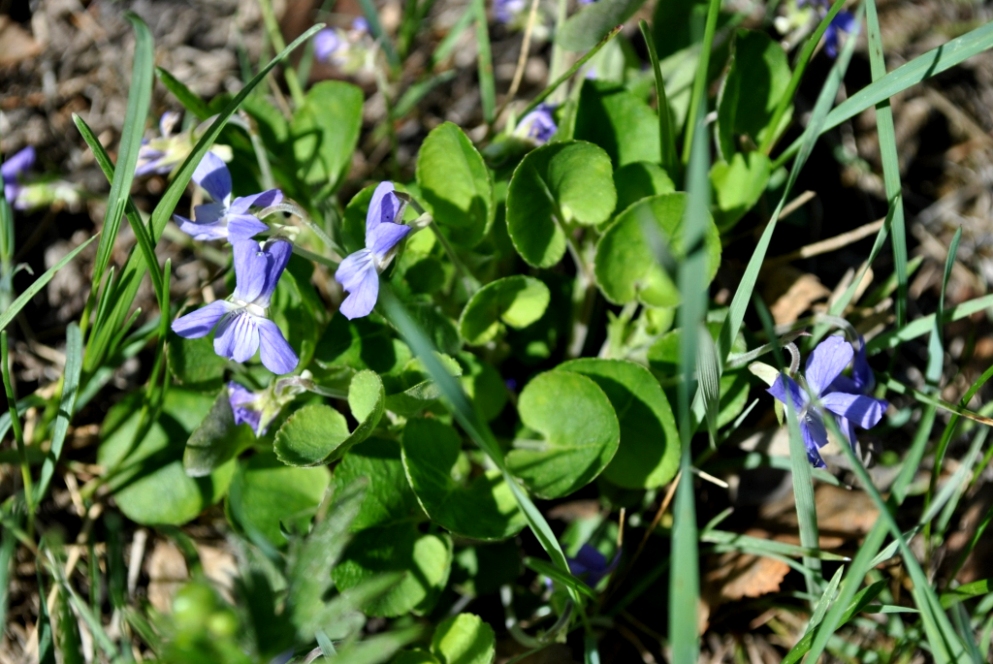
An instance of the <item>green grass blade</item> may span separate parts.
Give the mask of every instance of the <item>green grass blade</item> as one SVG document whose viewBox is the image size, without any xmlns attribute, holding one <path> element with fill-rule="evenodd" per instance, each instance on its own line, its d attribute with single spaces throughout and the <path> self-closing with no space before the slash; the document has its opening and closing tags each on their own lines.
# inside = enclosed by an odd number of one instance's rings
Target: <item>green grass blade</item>
<svg viewBox="0 0 993 664">
<path fill-rule="evenodd" d="M 4 330 L 33 297 L 44 288 L 57 272 L 70 262 L 92 242 L 98 238 L 99 233 L 84 242 L 70 252 L 33 282 L 6 310 L 0 313 L 0 331 Z"/>
<path fill-rule="evenodd" d="M 217 116 L 201 137 L 170 183 L 151 216 L 150 234 L 153 244 L 157 242 L 177 205 L 198 164 L 220 134 L 233 114 L 238 110 L 243 102 L 265 78 L 274 67 L 325 25 L 318 23 L 305 32 L 282 51 L 254 76 Z M 131 255 L 121 273 L 121 287 L 106 317 L 106 324 L 101 332 L 89 341 L 84 362 L 84 374 L 93 374 L 108 354 L 113 354 L 111 332 L 122 329 L 137 292 L 145 266 L 144 259 Z"/>
<path fill-rule="evenodd" d="M 979 53 L 993 47 L 993 21 L 947 42 L 914 59 L 859 91 L 840 104 L 829 114 L 819 131 L 823 133 L 883 101 L 954 66 Z M 804 140 L 802 136 L 790 146 L 773 164 L 773 171 L 799 151 Z"/>
<path fill-rule="evenodd" d="M 894 208 L 891 214 L 890 229 L 898 288 L 895 302 L 897 325 L 901 326 L 906 323 L 907 277 L 907 257 L 906 234 L 899 165 L 893 116 L 889 98 L 879 101 L 876 107 L 877 132 L 882 163 L 885 194 L 890 206 Z M 874 82 L 881 80 L 886 76 L 886 68 L 875 0 L 868 0 L 865 2 L 871 75 Z"/>
<path fill-rule="evenodd" d="M 375 6 L 371 0 L 359 0 L 360 7 L 368 24 L 370 33 L 382 47 L 391 66 L 395 68 L 400 66 L 400 61 L 394 46 L 384 31 Z"/>
<path fill-rule="evenodd" d="M 66 360 L 60 404 L 53 428 L 51 446 L 42 467 L 36 493 L 35 504 L 39 504 L 45 496 L 63 447 L 69 424 L 73 414 L 81 375 L 83 350 L 81 330 L 76 323 L 69 323 L 66 332 Z"/>
<path fill-rule="evenodd" d="M 92 281 L 95 285 L 101 281 L 109 263 L 111 255 L 130 196 L 130 192 L 150 104 L 152 87 L 154 80 L 153 70 L 154 52 L 152 35 L 146 24 L 135 14 L 129 12 L 126 16 L 134 28 L 136 37 L 132 75 L 130 83 L 126 113 L 122 129 L 118 161 L 119 168 L 115 170 L 103 223 L 103 231 L 94 264 Z"/>
<path fill-rule="evenodd" d="M 38 638 L 38 664 L 56 664 L 55 650 L 51 619 L 46 596 L 41 567 L 36 567 L 36 575 L 38 583 L 39 613 L 36 627 Z"/>
<path fill-rule="evenodd" d="M 449 56 L 456 46 L 458 41 L 462 34 L 468 27 L 474 18 L 473 12 L 465 11 L 445 36 L 439 43 L 432 54 L 430 62 L 430 67 L 432 70 Z"/>
<path fill-rule="evenodd" d="M 9 605 L 10 592 L 12 587 L 11 580 L 11 565 L 17 541 L 15 534 L 5 526 L 2 530 L 2 541 L 0 541 L 0 625 L 7 625 L 6 618 Z"/>
<path fill-rule="evenodd" d="M 211 113 L 208 104 L 169 72 L 161 67 L 156 67 L 155 72 L 159 80 L 167 90 L 173 94 L 186 110 L 193 114 L 198 120 L 203 121 L 210 117 Z"/>
<path fill-rule="evenodd" d="M 168 293 L 164 290 L 161 270 L 154 252 L 154 245 L 137 209 L 129 194 L 126 200 L 125 214 L 135 234 L 139 247 L 152 281 L 154 291 L 161 307 L 168 309 Z M 90 148 L 96 160 L 108 181 L 112 182 L 115 175 L 115 168 L 108 155 L 91 129 L 80 116 L 73 114 L 73 120 L 85 141 Z"/>
<path fill-rule="evenodd" d="M 868 355 L 895 348 L 907 341 L 921 336 L 931 331 L 937 318 L 936 314 L 931 314 L 912 321 L 900 329 L 881 334 L 867 343 L 866 350 Z M 986 295 L 960 304 L 950 309 L 946 310 L 940 320 L 942 325 L 962 319 L 978 312 L 983 311 L 993 306 L 993 295 Z"/>
<path fill-rule="evenodd" d="M 495 85 L 491 46 L 489 36 L 485 5 L 484 0 L 472 0 L 472 10 L 475 15 L 476 37 L 478 52 L 478 70 L 480 97 L 483 113 L 483 118 L 488 125 L 492 125 L 495 119 L 496 99 Z"/>
<path fill-rule="evenodd" d="M 488 426 L 480 417 L 457 380 L 449 374 L 437 358 L 433 344 L 407 312 L 386 283 L 382 283 L 379 300 L 388 318 L 396 327 L 418 357 L 448 403 L 455 418 L 472 439 L 491 459 L 502 472 L 505 479 L 528 522 L 530 528 L 554 564 L 565 573 L 570 574 L 568 563 L 556 537 L 545 519 L 515 478 L 510 474 L 505 465 L 502 451 Z M 581 602 L 578 593 L 574 590 L 569 590 L 575 602 Z"/>
<path fill-rule="evenodd" d="M 709 71 L 709 65 L 721 3 L 720 0 L 710 0 L 697 68 L 687 114 L 686 133 L 683 146 L 682 161 L 687 164 L 691 159 L 694 137 L 698 133 L 695 124 L 698 114 L 706 115 L 707 85 L 707 79 Z"/>
<path fill-rule="evenodd" d="M 674 181 L 678 181 L 680 165 L 676 150 L 676 139 L 663 77 L 658 58 L 653 37 L 647 22 L 643 20 L 638 23 L 647 47 L 651 64 L 655 77 L 659 123 L 660 123 L 660 142 L 661 146 L 660 165 Z"/>
</svg>

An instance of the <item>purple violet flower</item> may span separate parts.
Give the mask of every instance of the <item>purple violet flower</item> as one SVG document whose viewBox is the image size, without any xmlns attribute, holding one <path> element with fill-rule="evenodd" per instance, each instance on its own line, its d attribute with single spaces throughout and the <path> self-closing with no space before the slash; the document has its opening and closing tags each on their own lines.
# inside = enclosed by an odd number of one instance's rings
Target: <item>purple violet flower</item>
<svg viewBox="0 0 993 664">
<path fill-rule="evenodd" d="M 349 294 L 341 304 L 340 311 L 349 319 L 367 316 L 372 312 L 378 298 L 379 284 L 379 275 L 390 262 L 400 241 L 410 233 L 411 227 L 394 221 L 402 218 L 402 203 L 395 193 L 393 184 L 387 181 L 379 184 L 374 191 L 367 214 L 365 239 L 366 247 L 347 256 L 340 264 L 335 274 L 335 278 Z"/>
<path fill-rule="evenodd" d="M 293 248 L 288 241 L 279 239 L 267 241 L 263 246 L 253 240 L 242 240 L 233 244 L 236 285 L 233 295 L 224 301 L 216 301 L 174 320 L 172 330 L 184 338 L 199 338 L 207 335 L 216 327 L 214 348 L 217 355 L 245 363 L 261 348 L 261 361 L 266 368 L 278 375 L 292 371 L 298 365 L 298 358 L 275 323 L 268 319 L 268 307 L 277 283 L 289 260 Z"/>
<path fill-rule="evenodd" d="M 230 173 L 222 159 L 208 151 L 194 172 L 192 179 L 213 197 L 213 202 L 196 206 L 193 220 L 174 214 L 174 219 L 182 231 L 201 241 L 227 239 L 232 243 L 248 239 L 269 229 L 267 225 L 247 211 L 252 207 L 264 208 L 280 203 L 284 197 L 279 189 L 272 189 L 256 194 L 232 199 L 232 181 Z"/>
<path fill-rule="evenodd" d="M 887 407 L 887 402 L 867 395 L 875 381 L 865 359 L 864 344 L 860 348 L 861 357 L 855 360 L 852 378 L 841 376 L 842 371 L 852 363 L 855 355 L 852 345 L 839 336 L 830 336 L 819 344 L 809 356 L 804 373 L 806 390 L 790 377 L 781 374 L 767 391 L 778 400 L 785 404 L 788 393 L 800 423 L 800 429 L 810 462 L 816 467 L 826 467 L 818 449 L 828 444 L 828 437 L 824 423 L 825 409 L 839 418 L 839 426 L 854 448 L 855 444 L 854 425 L 867 430 L 879 423 Z"/>
<path fill-rule="evenodd" d="M 317 33 L 314 38 L 314 57 L 320 61 L 330 62 L 333 55 L 343 47 L 348 48 L 344 41 L 338 34 L 337 30 L 330 28 L 324 28 Z"/>
<path fill-rule="evenodd" d="M 571 573 L 586 582 L 591 588 L 595 588 L 603 578 L 609 574 L 617 567 L 622 552 L 619 548 L 614 557 L 609 563 L 604 555 L 590 544 L 584 543 L 580 548 L 575 557 L 567 559 Z"/>
<path fill-rule="evenodd" d="M 854 34 L 858 31 L 858 25 L 853 14 L 846 11 L 840 11 L 831 22 L 826 30 L 824 35 L 825 43 L 825 52 L 832 59 L 837 57 L 839 44 L 839 33 Z"/>
<path fill-rule="evenodd" d="M 236 425 L 244 423 L 249 425 L 257 435 L 264 435 L 265 428 L 260 429 L 262 411 L 259 407 L 260 396 L 232 380 L 228 385 L 229 400 Z"/>
<path fill-rule="evenodd" d="M 0 175 L 3 181 L 4 191 L 4 198 L 16 209 L 23 209 L 27 207 L 26 203 L 17 200 L 22 188 L 18 180 L 34 165 L 36 157 L 35 149 L 31 146 L 27 146 L 9 157 L 0 166 Z"/>
<path fill-rule="evenodd" d="M 528 3 L 524 0 L 495 0 L 494 5 L 494 14 L 497 21 L 504 24 L 508 24 L 514 21 L 518 15 L 527 9 Z"/>
<path fill-rule="evenodd" d="M 556 106 L 542 103 L 538 105 L 534 110 L 524 116 L 517 125 L 513 132 L 515 136 L 533 141 L 536 145 L 541 145 L 547 142 L 558 130 L 552 114 Z"/>
<path fill-rule="evenodd" d="M 181 118 L 181 114 L 174 111 L 166 111 L 160 116 L 159 125 L 160 137 L 152 142 L 143 138 L 139 152 L 135 175 L 140 176 L 153 173 L 166 174 L 171 172 L 175 164 L 167 159 L 168 155 L 168 149 L 164 143 L 169 141 L 177 124 Z"/>
</svg>

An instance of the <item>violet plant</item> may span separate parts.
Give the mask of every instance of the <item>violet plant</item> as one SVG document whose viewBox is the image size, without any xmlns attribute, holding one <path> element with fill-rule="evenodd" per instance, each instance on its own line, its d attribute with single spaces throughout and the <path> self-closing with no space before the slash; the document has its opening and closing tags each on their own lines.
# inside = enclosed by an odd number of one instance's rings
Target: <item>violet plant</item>
<svg viewBox="0 0 993 664">
<path fill-rule="evenodd" d="M 2 361 L 9 404 L 0 431 L 13 431 L 22 470 L 17 497 L 4 503 L 1 562 L 34 555 L 32 571 L 66 600 L 37 609 L 38 634 L 79 614 L 108 661 L 134 652 L 169 662 L 315 661 L 448 662 L 495 662 L 498 642 L 522 656 L 556 645 L 576 661 L 600 661 L 612 653 L 691 664 L 709 644 L 697 631 L 702 579 L 714 578 L 711 553 L 786 561 L 797 572 L 760 604 L 791 613 L 784 625 L 806 625 L 770 641 L 786 661 L 816 661 L 828 646 L 849 659 L 879 623 L 855 615 L 882 611 L 905 652 L 949 663 L 974 657 L 989 619 L 958 608 L 988 606 L 988 587 L 963 590 L 935 577 L 909 545 L 906 527 L 934 528 L 920 545 L 931 553 L 969 489 L 980 486 L 983 436 L 954 473 L 955 490 L 925 489 L 924 509 L 902 517 L 914 472 L 898 470 L 885 502 L 857 452 L 857 435 L 895 450 L 906 418 L 924 412 L 905 458 L 942 460 L 960 417 L 986 425 L 985 415 L 938 398 L 944 359 L 941 322 L 989 308 L 989 297 L 938 310 L 931 319 L 905 320 L 906 242 L 894 220 L 880 231 L 870 264 L 892 228 L 895 274 L 870 295 L 859 289 L 867 267 L 822 311 L 797 312 L 785 330 L 751 328 L 750 310 L 771 241 L 818 136 L 916 83 L 993 44 L 983 27 L 890 73 L 831 111 L 857 42 L 836 38 L 853 25 L 837 3 L 816 12 L 793 53 L 770 34 L 773 13 L 796 13 L 796 2 L 746 22 L 737 7 L 710 1 L 704 30 L 695 29 L 693 7 L 670 17 L 663 2 L 641 32 L 613 24 L 639 8 L 616 0 L 558 4 L 554 44 L 508 59 L 548 58 L 545 84 L 506 89 L 495 68 L 486 5 L 480 2 L 440 39 L 429 3 L 411 2 L 394 22 L 367 2 L 349 30 L 315 27 L 286 49 L 271 4 L 262 0 L 270 41 L 280 52 L 229 99 L 203 100 L 164 70 L 159 78 L 189 116 L 185 132 L 174 112 L 161 115 L 157 137 L 145 138 L 154 54 L 150 31 L 138 17 L 130 111 L 115 160 L 80 117 L 75 122 L 112 186 L 85 311 L 67 330 L 63 378 L 54 387 L 17 402 L 4 335 Z M 177 539 L 195 571 L 164 612 L 148 612 L 127 594 L 122 539 L 137 531 Z M 757 466 L 792 478 L 800 543 L 759 538 L 722 513 Z M 853 481 L 879 511 L 871 533 L 830 552 L 818 536 L 814 488 Z M 76 539 L 90 567 L 67 567 L 44 530 L 53 481 L 86 518 L 106 513 L 107 547 Z M 0 249 L 1 330 L 83 248 L 63 259 L 14 301 L 13 216 L 4 203 Z M 869 367 L 870 358 L 926 333 L 932 336 L 925 382 L 909 387 Z M 236 552 L 237 582 L 218 588 L 201 574 L 187 543 L 207 526 Z M 795 338 L 801 328 L 818 338 L 802 371 L 764 373 L 765 386 L 744 367 Z M 312 37 L 315 57 L 350 75 L 358 58 L 373 75 L 367 86 L 303 75 L 289 54 Z M 766 390 L 797 417 L 791 456 L 742 441 L 775 434 Z M 818 99 L 795 103 L 801 81 L 823 38 L 832 61 Z M 20 215 L 27 151 L 3 162 L 4 195 Z M 135 175 L 167 184 L 150 216 L 130 196 Z M 144 389 L 110 395 L 123 366 L 151 360 Z M 529 3 L 500 0 L 491 7 L 496 21 L 520 27 Z M 71 420 L 99 412 L 99 432 L 65 446 Z M 893 574 L 890 567 L 868 568 L 889 540 L 902 559 L 892 584 L 868 581 Z M 887 185 L 892 189 L 895 138 L 883 122 L 879 134 Z M 455 104 L 431 116 L 468 79 L 479 113 Z M 119 266 L 115 245 L 126 218 L 137 244 Z M 475 68 L 464 78 L 454 51 L 470 35 Z M 139 287 L 147 275 L 158 312 L 138 312 Z M 882 53 L 873 3 L 864 14 L 873 53 Z M 937 407 L 955 414 L 943 435 L 930 435 Z M 835 431 L 846 464 L 821 453 Z M 879 331 L 893 297 L 902 303 L 894 324 Z M 910 578 L 911 592 L 897 600 L 886 590 Z M 51 644 L 38 637 L 41 661 L 55 661 Z M 107 569 L 109 604 L 95 581 Z M 649 645 L 630 650 L 635 630 Z M 832 579 L 825 563 L 846 562 Z M 205 303 L 183 311 L 182 296 Z"/>
</svg>

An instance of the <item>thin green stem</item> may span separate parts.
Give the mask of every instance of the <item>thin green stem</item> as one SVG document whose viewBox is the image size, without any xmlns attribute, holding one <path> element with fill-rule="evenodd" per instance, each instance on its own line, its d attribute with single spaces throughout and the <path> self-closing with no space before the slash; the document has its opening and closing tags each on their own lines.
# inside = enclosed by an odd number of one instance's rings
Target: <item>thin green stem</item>
<svg viewBox="0 0 993 664">
<path fill-rule="evenodd" d="M 259 2 L 267 32 L 276 52 L 282 52 L 286 46 L 270 0 L 259 0 Z M 284 75 L 291 95 L 297 108 L 304 107 L 305 97 L 296 70 L 288 63 L 284 68 Z"/>
<path fill-rule="evenodd" d="M 690 105 L 686 117 L 686 126 L 682 157 L 683 164 L 688 164 L 692 150 L 692 145 L 696 131 L 695 120 L 701 107 L 706 101 L 706 88 L 711 52 L 716 30 L 717 20 L 721 4 L 720 0 L 711 0 L 709 5 L 706 24 L 701 47 L 701 52 L 690 100 Z"/>
</svg>

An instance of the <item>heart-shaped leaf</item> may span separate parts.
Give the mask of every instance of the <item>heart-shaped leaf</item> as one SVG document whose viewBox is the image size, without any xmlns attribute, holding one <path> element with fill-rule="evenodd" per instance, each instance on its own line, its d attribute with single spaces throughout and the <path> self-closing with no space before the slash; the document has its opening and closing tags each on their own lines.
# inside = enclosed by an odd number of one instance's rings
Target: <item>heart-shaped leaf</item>
<svg viewBox="0 0 993 664">
<path fill-rule="evenodd" d="M 614 174 L 614 180 L 618 198 L 616 210 L 621 211 L 638 201 L 647 197 L 675 192 L 676 188 L 670 176 L 657 164 L 649 162 L 634 162 L 617 169 Z"/>
<path fill-rule="evenodd" d="M 349 432 L 346 419 L 339 411 L 322 404 L 313 404 L 302 407 L 289 416 L 276 434 L 274 444 L 274 450 L 279 459 L 288 465 L 299 466 L 324 465 L 338 459 L 352 446 L 366 439 L 378 424 L 385 410 L 385 393 L 381 379 L 375 372 L 364 370 L 354 375 L 349 386 L 348 397 L 349 406 L 353 416 L 359 423 L 354 432 Z"/>
<path fill-rule="evenodd" d="M 672 258 L 680 261 L 684 255 L 681 239 L 683 219 L 686 207 L 686 194 L 678 192 L 646 198 L 624 210 L 604 233 L 598 243 L 594 265 L 597 282 L 606 298 L 616 304 L 624 304 L 636 300 L 646 305 L 658 307 L 671 307 L 679 304 L 680 296 L 674 281 L 658 264 L 645 231 L 654 227 Z M 720 238 L 716 225 L 709 218 L 704 240 L 708 263 L 707 272 L 708 283 L 713 279 L 720 264 L 721 250 Z"/>
<path fill-rule="evenodd" d="M 614 83 L 587 79 L 583 83 L 575 122 L 574 139 L 591 141 L 605 150 L 616 167 L 639 161 L 658 162 L 661 153 L 659 118 L 647 103 L 622 86 Z"/>
<path fill-rule="evenodd" d="M 765 154 L 756 151 L 734 154 L 730 162 L 718 161 L 711 167 L 710 178 L 716 197 L 716 203 L 714 207 L 715 221 L 721 231 L 729 230 L 755 205 L 765 190 L 771 174 L 771 162 Z"/>
<path fill-rule="evenodd" d="M 423 197 L 435 220 L 453 242 L 470 248 L 479 243 L 488 231 L 493 221 L 495 208 L 490 174 L 480 154 L 458 126 L 451 122 L 445 122 L 431 131 L 424 140 L 417 157 L 416 175 Z"/>
<path fill-rule="evenodd" d="M 240 427 L 235 424 L 227 387 L 221 390 L 209 412 L 193 432 L 187 441 L 183 456 L 183 465 L 186 472 L 190 477 L 200 477 L 208 475 L 251 445 L 255 438 L 254 432 L 247 426 Z"/>
<path fill-rule="evenodd" d="M 476 539 L 492 540 L 509 538 L 517 533 L 527 524 L 509 487 L 499 470 L 490 470 L 469 480 L 470 468 L 468 460 L 461 451 L 461 441 L 455 429 L 435 419 L 417 419 L 407 420 L 402 439 L 403 462 L 407 477 L 421 506 L 431 519 L 456 534 Z"/>
<path fill-rule="evenodd" d="M 643 366 L 626 361 L 583 358 L 561 364 L 555 369 L 582 374 L 591 379 L 603 390 L 618 416 L 620 429 L 620 443 L 616 454 L 603 472 L 603 477 L 623 488 L 642 489 L 658 487 L 670 481 L 678 470 L 680 443 L 674 416 L 667 399 L 655 377 Z"/>
<path fill-rule="evenodd" d="M 533 267 L 549 267 L 559 262 L 566 250 L 565 226 L 573 224 L 592 225 L 604 222 L 615 208 L 616 198 L 609 156 L 599 147 L 583 141 L 547 144 L 529 153 L 515 170 L 508 189 L 506 220 L 509 234 L 518 253 Z"/>
<path fill-rule="evenodd" d="M 544 498 L 557 498 L 570 494 L 595 479 L 611 461 L 617 451 L 620 435 L 618 420 L 610 401 L 594 381 L 580 374 L 563 371 L 552 371 L 538 375 L 527 384 L 517 400 L 520 417 L 527 430 L 514 441 L 514 447 L 506 456 L 507 467 L 538 496 Z"/>
<path fill-rule="evenodd" d="M 307 184 L 329 185 L 333 192 L 348 172 L 357 143 L 362 120 L 363 93 L 357 86 L 341 81 L 322 81 L 314 85 L 308 90 L 304 104 L 294 114 L 290 128 L 293 139 L 293 150 L 299 169 L 298 174 Z"/>
<path fill-rule="evenodd" d="M 348 452 L 334 470 L 334 481 L 336 486 L 347 486 L 360 478 L 365 478 L 368 482 L 366 492 L 357 515 L 351 525 L 353 531 L 374 527 L 379 527 L 424 519 L 423 512 L 407 480 L 402 462 L 400 445 L 395 441 L 373 437 L 354 447 Z"/>
<path fill-rule="evenodd" d="M 538 320 L 544 313 L 550 301 L 550 293 L 546 285 L 539 280 L 531 277 L 516 275 L 496 280 L 488 284 L 474 294 L 464 309 L 459 321 L 459 331 L 463 339 L 470 345 L 482 345 L 494 339 L 503 329 L 503 324 L 516 328 L 524 328 Z"/>
</svg>

